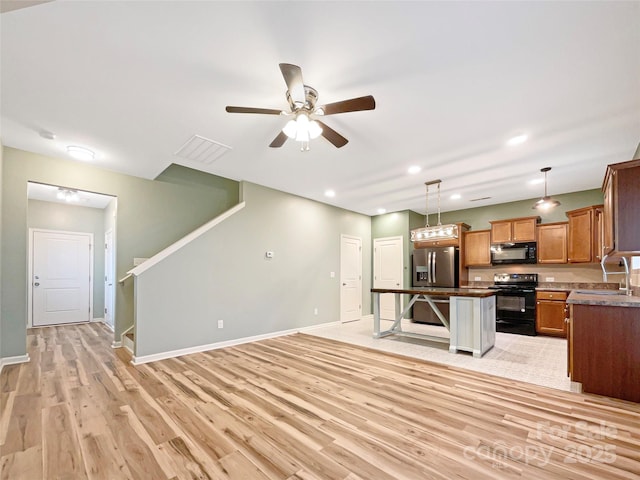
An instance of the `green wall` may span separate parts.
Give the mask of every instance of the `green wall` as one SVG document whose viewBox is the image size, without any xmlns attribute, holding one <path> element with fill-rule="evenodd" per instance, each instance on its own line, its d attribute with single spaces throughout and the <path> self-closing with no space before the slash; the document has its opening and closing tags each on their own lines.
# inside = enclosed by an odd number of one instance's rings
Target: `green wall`
<svg viewBox="0 0 640 480">
<path fill-rule="evenodd" d="M 593 189 L 584 191 L 551 196 L 552 198 L 561 202 L 560 206 L 546 213 L 532 209 L 532 205 L 536 202 L 538 198 L 501 204 L 447 212 L 441 213 L 441 220 L 442 224 L 463 222 L 470 225 L 472 230 L 490 229 L 489 221 L 539 215 L 542 223 L 568 221 L 564 212 L 587 206 L 603 204 L 603 196 L 600 189 Z"/>
<path fill-rule="evenodd" d="M 204 185 L 200 188 L 164 181 L 153 181 L 111 172 L 86 163 L 53 158 L 11 148 L 3 147 L 1 276 L 5 279 L 10 278 L 11 282 L 3 282 L 1 296 L 1 349 L 3 357 L 24 355 L 26 351 L 27 283 L 27 182 L 32 181 L 117 196 L 116 261 L 116 278 L 122 278 L 133 266 L 133 257 L 150 257 L 237 203 L 239 196 L 238 182 L 225 179 L 214 187 Z M 115 337 L 118 341 L 121 333 L 133 324 L 133 281 L 122 285 L 118 284 L 116 290 Z"/>
<path fill-rule="evenodd" d="M 198 348 L 216 343 L 286 331 L 334 321 L 340 319 L 340 246 L 342 233 L 362 239 L 362 297 L 363 315 L 370 315 L 371 255 L 371 219 L 367 216 L 250 183 L 242 182 L 242 200 L 247 204 L 244 208 L 136 277 L 136 358 L 177 350 Z M 217 320 L 223 320 L 224 328 L 217 328 Z M 266 258 L 266 251 L 274 252 L 273 258 Z"/>
</svg>

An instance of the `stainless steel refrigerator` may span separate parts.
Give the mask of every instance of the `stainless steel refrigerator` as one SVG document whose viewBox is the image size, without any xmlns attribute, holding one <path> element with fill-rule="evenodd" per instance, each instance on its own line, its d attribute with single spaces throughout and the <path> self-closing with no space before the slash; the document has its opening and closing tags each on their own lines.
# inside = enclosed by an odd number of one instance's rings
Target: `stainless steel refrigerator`
<svg viewBox="0 0 640 480">
<path fill-rule="evenodd" d="M 459 250 L 454 247 L 430 247 L 432 248 L 417 249 L 412 253 L 413 276 L 412 287 L 459 287 L 458 271 L 459 263 Z M 413 321 L 421 323 L 442 324 L 427 302 L 415 302 L 413 309 Z M 449 304 L 448 297 L 432 297 L 438 308 L 447 320 L 449 319 Z"/>
</svg>

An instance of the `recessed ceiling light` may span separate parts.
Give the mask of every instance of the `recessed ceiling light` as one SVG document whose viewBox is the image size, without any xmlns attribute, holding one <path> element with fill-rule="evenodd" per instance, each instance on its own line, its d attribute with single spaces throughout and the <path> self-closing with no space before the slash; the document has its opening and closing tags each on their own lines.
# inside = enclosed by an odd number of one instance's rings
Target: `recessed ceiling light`
<svg viewBox="0 0 640 480">
<path fill-rule="evenodd" d="M 421 171 L 421 167 L 416 165 L 409 167 L 408 172 L 410 174 L 416 174 L 420 172 Z"/>
<path fill-rule="evenodd" d="M 525 134 L 521 134 L 511 138 L 506 142 L 508 146 L 513 146 L 521 144 L 525 142 L 528 138 L 529 137 Z"/>
<path fill-rule="evenodd" d="M 80 160 L 89 161 L 95 159 L 95 153 L 89 149 L 83 147 L 77 146 L 67 146 L 67 152 L 74 158 Z"/>
<path fill-rule="evenodd" d="M 528 183 L 532 185 L 536 185 L 539 184 L 544 183 L 544 179 L 543 178 L 539 178 L 537 179 L 533 179 L 528 182 Z"/>
<path fill-rule="evenodd" d="M 331 190 L 326 190 L 324 193 L 325 196 L 330 197 L 335 197 L 336 194 L 335 191 Z"/>
<path fill-rule="evenodd" d="M 449 199 L 456 200 L 461 198 L 461 195 L 459 194 L 452 194 Z"/>
<path fill-rule="evenodd" d="M 377 208 L 377 213 L 379 214 L 383 214 L 386 213 L 386 209 L 384 208 L 379 208 L 378 210 Z"/>
</svg>

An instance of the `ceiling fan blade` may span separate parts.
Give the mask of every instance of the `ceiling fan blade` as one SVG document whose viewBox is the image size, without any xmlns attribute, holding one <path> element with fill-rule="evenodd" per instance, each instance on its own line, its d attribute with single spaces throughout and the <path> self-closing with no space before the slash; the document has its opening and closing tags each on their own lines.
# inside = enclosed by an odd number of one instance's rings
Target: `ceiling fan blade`
<svg viewBox="0 0 640 480">
<path fill-rule="evenodd" d="M 279 66 L 288 89 L 291 99 L 297 104 L 304 105 L 306 100 L 301 68 L 297 65 L 282 63 Z"/>
<path fill-rule="evenodd" d="M 347 144 L 348 140 L 337 132 L 319 120 L 315 120 L 322 128 L 322 136 L 323 136 L 336 147 L 340 148 Z"/>
<path fill-rule="evenodd" d="M 324 116 L 335 114 L 358 111 L 369 110 L 374 110 L 376 105 L 374 97 L 370 95 L 351 99 L 337 102 L 325 105 L 317 108 L 324 110 Z"/>
<path fill-rule="evenodd" d="M 278 148 L 282 146 L 286 141 L 288 137 L 282 130 L 270 144 L 269 146 L 273 148 Z"/>
<path fill-rule="evenodd" d="M 241 113 L 262 114 L 279 115 L 283 113 L 282 110 L 247 107 L 227 106 L 225 110 L 230 113 Z"/>
</svg>

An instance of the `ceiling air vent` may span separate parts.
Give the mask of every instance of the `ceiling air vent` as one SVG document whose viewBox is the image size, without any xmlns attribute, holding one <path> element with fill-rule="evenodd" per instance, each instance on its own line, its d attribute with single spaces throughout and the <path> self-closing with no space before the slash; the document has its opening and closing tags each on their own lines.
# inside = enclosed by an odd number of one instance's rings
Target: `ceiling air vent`
<svg viewBox="0 0 640 480">
<path fill-rule="evenodd" d="M 194 135 L 176 151 L 173 155 L 192 161 L 206 164 L 210 164 L 217 160 L 224 154 L 231 149 L 231 147 L 198 135 Z"/>
<path fill-rule="evenodd" d="M 482 197 L 469 200 L 470 202 L 474 202 L 479 201 L 491 199 L 493 197 L 486 196 L 488 197 Z"/>
</svg>

